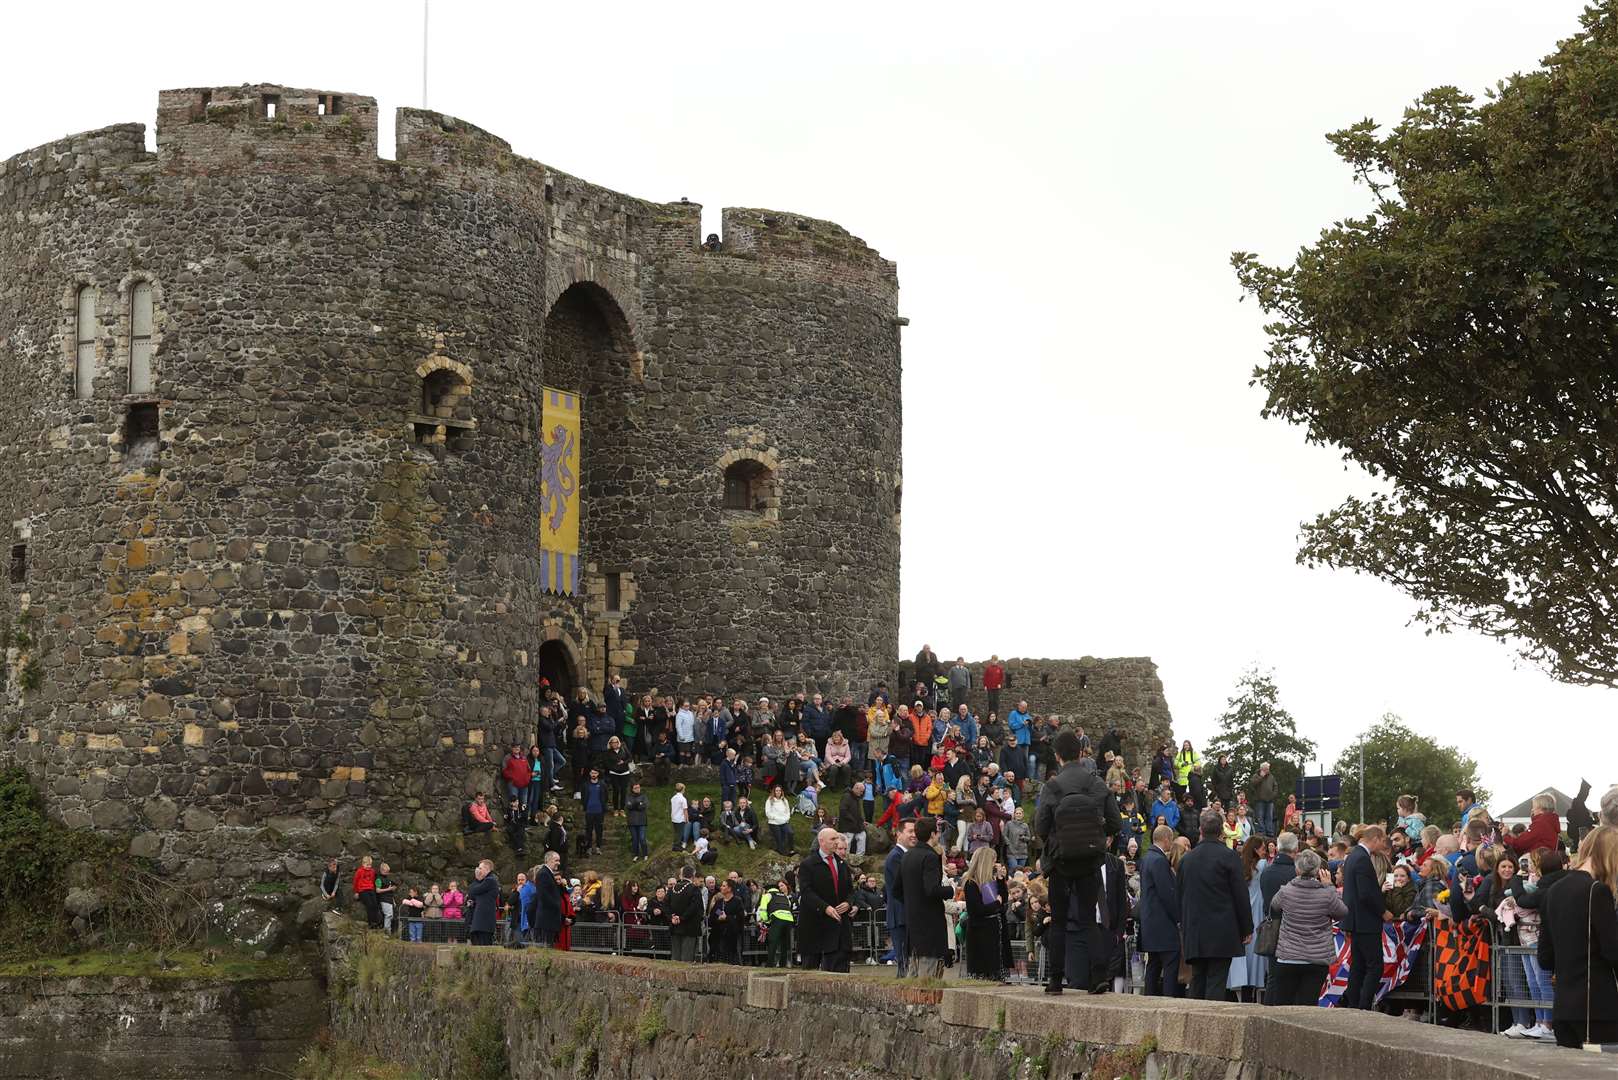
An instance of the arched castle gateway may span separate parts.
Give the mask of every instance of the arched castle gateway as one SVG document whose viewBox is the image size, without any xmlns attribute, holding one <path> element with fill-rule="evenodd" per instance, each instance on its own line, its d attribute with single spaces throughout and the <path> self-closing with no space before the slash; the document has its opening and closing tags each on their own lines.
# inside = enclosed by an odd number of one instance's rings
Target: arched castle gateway
<svg viewBox="0 0 1618 1080">
<path fill-rule="evenodd" d="M 212 860 L 275 858 L 285 838 L 359 827 L 439 829 L 512 739 L 529 738 L 538 675 L 596 686 L 617 670 L 637 689 L 758 691 L 862 689 L 891 670 L 897 642 L 900 367 L 895 267 L 836 225 L 788 213 L 727 208 L 719 245 L 701 243 L 699 205 L 634 200 L 513 154 L 505 141 L 446 115 L 399 109 L 396 160 L 378 159 L 373 98 L 264 85 L 162 92 L 153 154 L 135 123 L 72 136 L 0 163 L 0 506 L 11 562 L 1 619 L 10 632 L 1 757 L 23 761 L 67 822 L 135 831 L 142 849 L 206 877 Z M 577 435 L 557 474 L 573 528 L 548 535 L 547 444 L 558 426 Z"/>
</svg>

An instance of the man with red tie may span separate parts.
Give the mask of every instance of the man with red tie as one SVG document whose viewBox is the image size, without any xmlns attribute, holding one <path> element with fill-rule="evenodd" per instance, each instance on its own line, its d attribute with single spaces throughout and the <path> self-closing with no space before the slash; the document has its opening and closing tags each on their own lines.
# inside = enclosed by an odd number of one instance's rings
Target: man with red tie
<svg viewBox="0 0 1618 1080">
<path fill-rule="evenodd" d="M 799 948 L 805 966 L 825 971 L 848 972 L 852 947 L 851 924 L 859 912 L 851 899 L 854 882 L 850 867 L 836 854 L 840 836 L 834 828 L 824 828 L 817 835 L 817 849 L 799 864 L 797 875 L 800 900 L 798 916 Z"/>
</svg>

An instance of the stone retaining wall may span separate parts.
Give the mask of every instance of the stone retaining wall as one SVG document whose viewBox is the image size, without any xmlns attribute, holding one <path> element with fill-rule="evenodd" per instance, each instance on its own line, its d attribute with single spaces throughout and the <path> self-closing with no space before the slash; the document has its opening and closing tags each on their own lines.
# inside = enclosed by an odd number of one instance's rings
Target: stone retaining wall
<svg viewBox="0 0 1618 1080">
<path fill-rule="evenodd" d="M 223 982 L 195 979 L 112 977 L 68 977 L 0 976 L 0 1080 L 228 1080 L 289 1075 L 324 1021 L 324 997 L 315 978 Z"/>
<path fill-rule="evenodd" d="M 1147 1080 L 1334 1080 L 1350 1076 L 1394 1080 L 1612 1077 L 1611 1063 L 1590 1055 L 1417 1025 L 1376 1014 L 1075 994 L 1051 1000 L 1033 989 L 964 982 L 924 988 L 868 974 L 833 975 L 671 963 L 530 949 L 413 946 L 355 932 L 340 918 L 326 925 L 333 1033 L 378 1057 L 409 1064 L 431 1078 L 509 1076 L 519 1080 L 557 1077 L 666 1078 L 693 1075 L 780 1080 L 932 1080 L 939 1077 L 978 1080 Z"/>
</svg>

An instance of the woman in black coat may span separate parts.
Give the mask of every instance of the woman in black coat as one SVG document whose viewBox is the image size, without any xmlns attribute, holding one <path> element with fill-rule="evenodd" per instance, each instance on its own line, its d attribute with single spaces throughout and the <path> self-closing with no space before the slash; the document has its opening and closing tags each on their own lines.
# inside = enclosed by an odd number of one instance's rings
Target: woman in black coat
<svg viewBox="0 0 1618 1080">
<path fill-rule="evenodd" d="M 1568 871 L 1540 902 L 1541 921 L 1538 956 L 1541 967 L 1555 976 L 1552 1024 L 1558 1046 L 1578 1048 L 1584 1043 L 1618 1043 L 1618 918 L 1614 909 L 1614 892 L 1618 887 L 1618 829 L 1603 825 L 1586 836 L 1579 849 L 1580 868 Z"/>
<path fill-rule="evenodd" d="M 733 964 L 741 964 L 739 945 L 741 933 L 745 929 L 746 911 L 744 906 L 728 880 L 719 882 L 719 890 L 712 899 L 707 917 L 709 936 L 709 961 Z"/>
<path fill-rule="evenodd" d="M 1007 922 L 1005 883 L 998 875 L 993 848 L 981 847 L 971 855 L 963 888 L 968 919 L 965 946 L 967 975 L 994 981 L 1004 981 L 1012 962 Z"/>
</svg>

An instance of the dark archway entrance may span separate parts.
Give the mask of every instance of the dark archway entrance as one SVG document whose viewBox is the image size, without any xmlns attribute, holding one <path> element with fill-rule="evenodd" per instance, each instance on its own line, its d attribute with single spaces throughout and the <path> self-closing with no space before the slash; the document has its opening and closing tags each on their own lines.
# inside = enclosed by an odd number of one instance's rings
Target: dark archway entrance
<svg viewBox="0 0 1618 1080">
<path fill-rule="evenodd" d="M 567 700 L 571 700 L 574 688 L 578 685 L 578 676 L 572 659 L 566 647 L 559 641 L 551 640 L 541 644 L 538 655 L 539 675 Z"/>
</svg>

